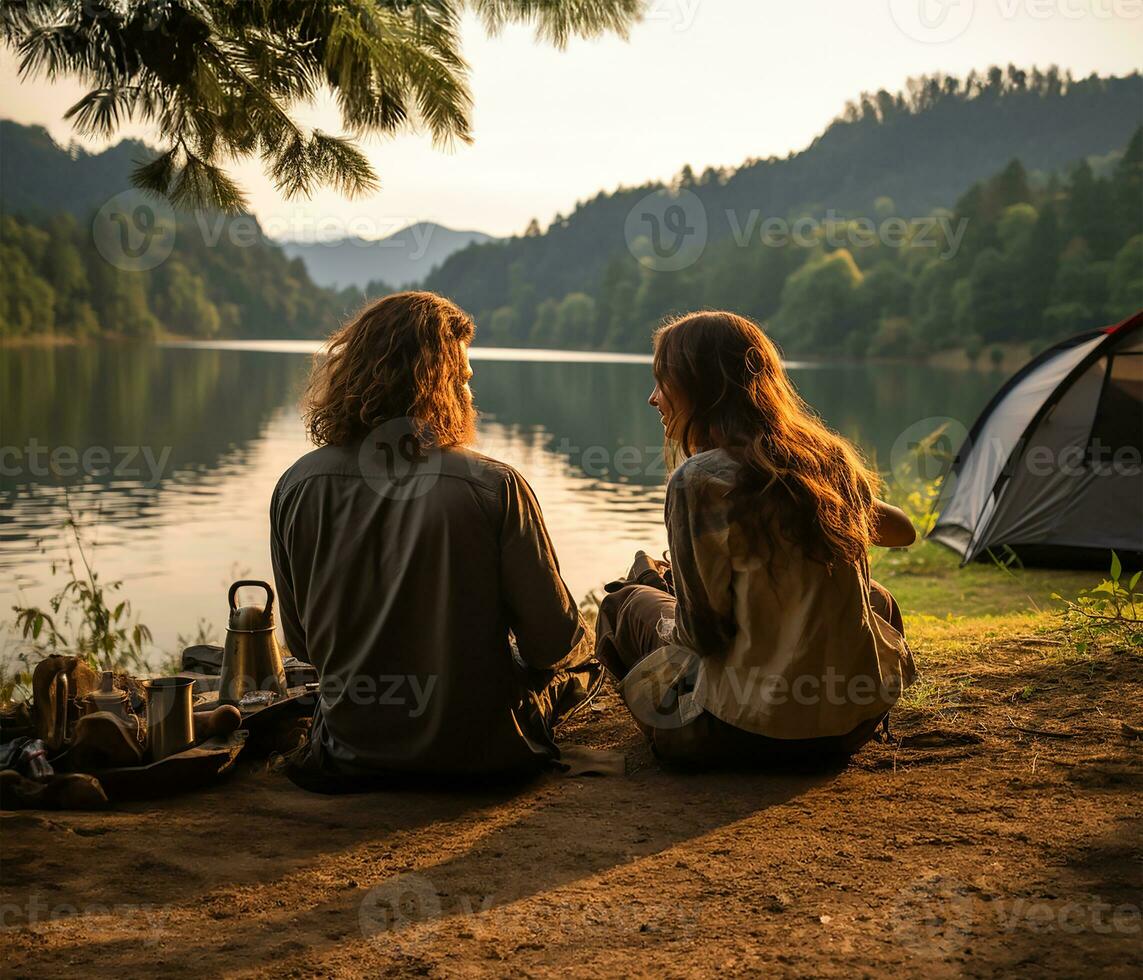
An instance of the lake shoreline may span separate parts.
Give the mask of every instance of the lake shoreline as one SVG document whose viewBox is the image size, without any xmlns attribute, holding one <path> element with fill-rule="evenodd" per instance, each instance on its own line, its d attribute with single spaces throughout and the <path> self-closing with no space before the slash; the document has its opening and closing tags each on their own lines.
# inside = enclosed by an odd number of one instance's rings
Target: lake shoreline
<svg viewBox="0 0 1143 980">
<path fill-rule="evenodd" d="M 52 334 L 0 338 L 0 350 L 47 349 L 90 347 L 102 344 L 171 346 L 201 349 L 277 351 L 287 353 L 313 353 L 309 346 L 322 342 L 323 338 L 198 338 L 165 332 L 153 338 L 135 338 L 120 334 L 104 334 L 94 337 L 76 337 Z M 1011 373 L 1025 364 L 1036 353 L 1032 344 L 995 345 L 1000 354 L 998 358 L 987 358 L 982 355 L 973 360 L 962 350 L 950 349 L 929 354 L 894 357 L 854 358 L 802 355 L 785 360 L 787 367 L 921 366 L 981 373 L 1000 371 Z M 486 357 L 482 352 L 509 355 L 526 360 L 577 360 L 608 362 L 650 363 L 651 355 L 627 351 L 551 348 L 506 348 L 476 344 L 471 349 L 477 360 Z"/>
<path fill-rule="evenodd" d="M 0 350 L 10 349 L 14 350 L 44 348 L 66 348 L 93 347 L 103 344 L 126 345 L 160 345 L 165 343 L 191 341 L 197 339 L 162 330 L 157 336 L 144 338 L 130 336 L 122 333 L 106 332 L 93 336 L 80 337 L 57 333 L 37 334 L 14 337 L 0 337 Z"/>
</svg>

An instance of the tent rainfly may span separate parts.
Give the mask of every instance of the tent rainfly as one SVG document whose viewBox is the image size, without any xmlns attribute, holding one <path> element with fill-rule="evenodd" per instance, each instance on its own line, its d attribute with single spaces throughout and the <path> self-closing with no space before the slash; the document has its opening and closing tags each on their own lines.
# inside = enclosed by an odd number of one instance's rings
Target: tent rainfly
<svg viewBox="0 0 1143 980">
<path fill-rule="evenodd" d="M 937 503 L 939 517 L 929 537 L 959 552 L 965 564 L 995 549 L 1008 545 L 1025 564 L 1107 567 L 1114 549 L 1126 565 L 1143 562 L 1143 314 L 1142 310 L 1117 325 L 1077 335 L 1038 355 L 1007 381 L 982 412 L 956 456 Z"/>
</svg>

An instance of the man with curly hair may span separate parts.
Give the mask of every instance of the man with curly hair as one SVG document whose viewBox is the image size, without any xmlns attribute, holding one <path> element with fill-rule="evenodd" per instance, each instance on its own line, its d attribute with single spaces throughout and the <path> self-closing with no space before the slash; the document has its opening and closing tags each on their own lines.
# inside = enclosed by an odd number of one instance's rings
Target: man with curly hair
<svg viewBox="0 0 1143 980">
<path fill-rule="evenodd" d="M 283 629 L 289 652 L 315 665 L 322 681 L 311 738 L 289 771 L 297 783 L 319 791 L 350 791 L 388 784 L 397 773 L 481 776 L 529 771 L 558 756 L 551 729 L 597 690 L 603 673 L 591 656 L 593 637 L 562 578 L 538 503 L 526 481 L 510 466 L 470 450 L 476 428 L 467 349 L 475 333 L 472 318 L 444 298 L 425 292 L 402 292 L 372 303 L 339 330 L 316 358 L 304 402 L 307 431 L 318 448 L 302 457 L 281 476 L 270 506 L 272 557 Z"/>
</svg>

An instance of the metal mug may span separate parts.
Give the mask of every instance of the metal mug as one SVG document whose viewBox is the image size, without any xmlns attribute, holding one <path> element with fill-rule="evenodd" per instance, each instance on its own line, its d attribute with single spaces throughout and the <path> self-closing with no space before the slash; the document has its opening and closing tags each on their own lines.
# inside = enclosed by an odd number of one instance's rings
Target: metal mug
<svg viewBox="0 0 1143 980">
<path fill-rule="evenodd" d="M 153 762 L 182 752 L 194 746 L 192 699 L 194 678 L 173 676 L 156 678 L 143 683 L 147 693 L 146 715 L 148 748 Z"/>
</svg>

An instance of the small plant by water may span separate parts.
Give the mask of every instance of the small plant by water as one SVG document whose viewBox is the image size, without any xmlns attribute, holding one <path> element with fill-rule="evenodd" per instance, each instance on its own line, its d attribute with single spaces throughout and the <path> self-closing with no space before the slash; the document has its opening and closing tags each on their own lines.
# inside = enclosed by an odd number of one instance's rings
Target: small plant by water
<svg viewBox="0 0 1143 980">
<path fill-rule="evenodd" d="M 146 663 L 145 649 L 152 641 L 151 629 L 133 617 L 129 600 L 120 597 L 123 581 L 103 582 L 92 564 L 77 516 L 69 509 L 65 526 L 73 539 L 76 555 L 69 552 L 64 567 L 65 581 L 48 600 L 47 607 L 14 605 L 16 625 L 24 640 L 33 646 L 17 656 L 25 670 L 0 676 L 0 698 L 10 698 L 15 688 L 26 686 L 29 663 L 52 653 L 64 653 L 81 657 L 95 670 L 140 670 Z M 53 577 L 61 568 L 54 561 L 51 566 Z"/>
</svg>

